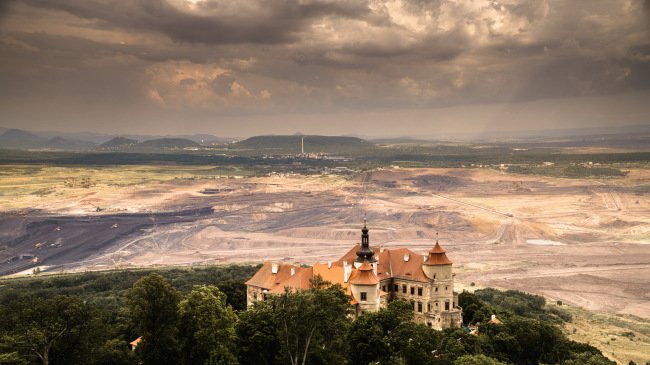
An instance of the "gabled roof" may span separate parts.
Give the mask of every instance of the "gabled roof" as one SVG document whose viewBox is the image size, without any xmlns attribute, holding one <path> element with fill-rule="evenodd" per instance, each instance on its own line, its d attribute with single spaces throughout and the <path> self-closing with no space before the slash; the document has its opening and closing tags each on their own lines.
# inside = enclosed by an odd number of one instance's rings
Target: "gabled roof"
<svg viewBox="0 0 650 365">
<path fill-rule="evenodd" d="M 319 275 L 325 281 L 329 282 L 333 284 L 339 284 L 344 288 L 348 285 L 344 281 L 344 269 L 342 265 L 338 263 L 332 263 L 331 267 L 325 263 L 318 263 L 313 266 L 313 275 L 314 277 Z"/>
<path fill-rule="evenodd" d="M 396 277 L 411 280 L 425 282 L 429 280 L 424 273 L 421 266 L 424 261 L 424 256 L 416 253 L 407 248 L 389 249 L 380 250 L 380 248 L 372 247 L 378 260 L 377 276 L 380 281 L 392 277 Z M 355 259 L 359 244 L 357 244 L 341 257 L 337 263 L 341 265 L 343 262 L 352 263 Z M 408 255 L 408 261 L 404 261 L 406 255 Z"/>
<path fill-rule="evenodd" d="M 279 293 L 284 293 L 286 287 L 287 288 L 297 290 L 305 290 L 309 289 L 311 284 L 311 280 L 313 276 L 313 268 L 309 267 L 294 267 L 294 274 L 279 283 L 269 290 L 269 292 L 278 294 Z"/>
<path fill-rule="evenodd" d="M 350 284 L 361 285 L 376 285 L 381 281 L 392 277 L 424 283 L 430 281 L 422 269 L 422 265 L 449 265 L 453 263 L 447 258 L 445 251 L 437 242 L 429 252 L 427 256 L 420 255 L 407 248 L 388 249 L 382 250 L 375 247 L 371 247 L 377 260 L 377 270 L 375 274 L 372 266 L 365 260 L 357 270 L 354 266 L 360 244 L 356 244 L 337 261 L 328 264 L 322 263 L 316 264 L 312 267 L 302 267 L 289 264 L 265 262 L 255 275 L 247 281 L 246 285 L 256 286 L 267 290 L 272 293 L 283 293 L 286 287 L 295 290 L 305 290 L 310 288 L 311 279 L 318 275 L 325 281 L 341 285 L 346 292 L 350 295 L 352 304 L 358 303 L 350 289 Z M 346 264 L 351 272 L 347 282 L 345 282 Z"/>
<path fill-rule="evenodd" d="M 267 260 L 254 276 L 245 283 L 246 285 L 257 286 L 269 290 L 285 281 L 292 276 L 291 271 L 292 268 L 299 269 L 299 267 L 290 264 L 278 263 L 272 263 Z M 278 267 L 277 273 L 273 273 L 273 265 L 277 265 Z"/>
<path fill-rule="evenodd" d="M 423 256 L 414 252 L 407 248 L 398 248 L 400 249 L 385 250 L 385 265 L 388 264 L 390 271 L 386 273 L 386 278 L 393 277 L 422 282 L 428 282 L 429 280 L 424 273 L 422 269 L 422 265 L 424 260 Z"/>
<path fill-rule="evenodd" d="M 134 349 L 137 347 L 144 337 L 140 336 L 128 344 Z"/>
</svg>

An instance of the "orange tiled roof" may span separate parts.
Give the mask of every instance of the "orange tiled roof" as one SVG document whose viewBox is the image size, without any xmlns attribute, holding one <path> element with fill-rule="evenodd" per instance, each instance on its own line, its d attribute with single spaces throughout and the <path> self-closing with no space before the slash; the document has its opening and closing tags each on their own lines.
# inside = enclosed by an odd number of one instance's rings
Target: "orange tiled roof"
<svg viewBox="0 0 650 365">
<path fill-rule="evenodd" d="M 428 280 L 422 269 L 422 264 L 433 265 L 453 264 L 446 256 L 445 250 L 437 243 L 430 251 L 425 262 L 425 256 L 415 253 L 407 248 L 390 249 L 382 250 L 372 247 L 377 259 L 377 274 L 375 275 L 371 265 L 365 262 L 357 269 L 352 266 L 351 273 L 347 283 L 344 279 L 345 269 L 343 264 L 353 265 L 360 243 L 355 245 L 337 261 L 330 264 L 320 263 L 311 267 L 305 268 L 289 264 L 277 263 L 277 272 L 273 273 L 273 263 L 265 262 L 262 267 L 246 284 L 263 288 L 273 293 L 282 293 L 286 287 L 293 289 L 308 289 L 310 285 L 310 280 L 319 274 L 324 281 L 341 285 L 350 296 L 353 304 L 357 302 L 350 289 L 349 284 L 368 285 L 376 285 L 379 281 L 393 277 L 420 282 L 427 282 Z"/>
<path fill-rule="evenodd" d="M 360 267 L 356 270 L 354 270 L 349 280 L 349 284 L 362 285 L 376 285 L 379 281 L 376 275 L 374 274 L 372 266 L 365 260 Z"/>
<path fill-rule="evenodd" d="M 427 259 L 425 263 L 427 265 L 442 265 L 453 264 L 447 257 L 444 249 L 439 245 L 437 240 L 435 245 L 429 252 Z"/>
<path fill-rule="evenodd" d="M 129 345 L 133 347 L 133 348 L 137 347 L 142 340 L 143 337 L 141 336 L 137 338 L 129 343 Z"/>
<path fill-rule="evenodd" d="M 269 292 L 278 294 L 279 293 L 284 293 L 286 287 L 287 288 L 298 290 L 306 290 L 310 288 L 311 280 L 313 276 L 313 268 L 309 267 L 294 267 L 294 274 L 282 281 L 269 290 Z"/>
<path fill-rule="evenodd" d="M 291 268 L 295 269 L 300 268 L 290 264 L 278 263 L 278 271 L 274 274 L 272 270 L 273 263 L 266 261 L 263 265 L 255 274 L 252 278 L 248 280 L 245 284 L 260 287 L 268 290 L 280 284 L 292 276 L 291 273 Z"/>
<path fill-rule="evenodd" d="M 389 266 L 389 272 L 387 272 L 386 278 L 391 277 L 395 277 L 403 279 L 424 282 L 428 282 L 429 280 L 424 273 L 422 269 L 422 265 L 424 260 L 422 255 L 415 253 L 407 248 L 398 248 L 400 249 L 385 250 L 384 253 L 387 253 L 385 259 Z"/>
<path fill-rule="evenodd" d="M 323 280 L 329 282 L 333 284 L 339 284 L 345 288 L 348 284 L 344 282 L 344 269 L 341 263 L 332 263 L 331 267 L 324 263 L 318 263 L 313 266 L 313 277 L 320 275 Z"/>
<path fill-rule="evenodd" d="M 371 247 L 375 253 L 378 260 L 377 276 L 379 280 L 384 280 L 393 277 L 397 277 L 409 280 L 425 282 L 429 280 L 422 270 L 421 266 L 424 261 L 423 255 L 418 254 L 407 248 L 389 249 L 381 250 L 376 247 Z M 342 265 L 343 262 L 353 263 L 360 245 L 356 244 L 345 254 L 336 263 Z M 408 255 L 408 261 L 404 261 L 405 255 Z"/>
</svg>

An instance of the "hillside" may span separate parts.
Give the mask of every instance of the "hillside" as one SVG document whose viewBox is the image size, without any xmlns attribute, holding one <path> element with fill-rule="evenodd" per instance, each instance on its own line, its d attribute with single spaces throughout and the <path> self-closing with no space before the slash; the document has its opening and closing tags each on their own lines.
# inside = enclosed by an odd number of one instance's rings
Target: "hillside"
<svg viewBox="0 0 650 365">
<path fill-rule="evenodd" d="M 200 147 L 200 144 L 195 142 L 188 139 L 180 138 L 162 138 L 158 139 L 148 140 L 138 144 L 137 147 L 142 148 L 179 148 L 196 147 Z"/>
<path fill-rule="evenodd" d="M 42 147 L 46 143 L 46 139 L 32 133 L 23 130 L 15 129 L 7 129 L 0 137 L 0 146 L 5 147 Z"/>
<path fill-rule="evenodd" d="M 7 129 L 0 137 L 0 148 L 15 148 L 19 149 L 32 148 L 70 149 L 85 149 L 94 146 L 94 143 L 76 139 L 72 139 L 56 136 L 49 138 L 26 131 L 18 129 Z"/>
<path fill-rule="evenodd" d="M 304 140 L 305 153 L 342 153 L 360 151 L 374 148 L 374 143 L 355 137 L 333 136 L 307 135 L 266 135 L 264 136 L 256 136 L 231 144 L 232 148 L 250 149 L 259 150 L 271 150 L 283 153 L 301 153 L 301 140 Z"/>
<path fill-rule="evenodd" d="M 137 140 L 121 137 L 115 137 L 108 141 L 101 144 L 98 148 L 104 150 L 109 150 L 125 148 L 139 144 Z"/>
</svg>

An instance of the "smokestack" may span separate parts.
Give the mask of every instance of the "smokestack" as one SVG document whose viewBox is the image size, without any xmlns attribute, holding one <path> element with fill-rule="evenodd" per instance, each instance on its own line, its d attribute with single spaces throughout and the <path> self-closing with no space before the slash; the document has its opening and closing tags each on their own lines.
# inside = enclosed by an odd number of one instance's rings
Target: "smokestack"
<svg viewBox="0 0 650 365">
<path fill-rule="evenodd" d="M 305 153 L 304 151 L 304 137 L 301 137 L 301 154 L 305 155 L 303 154 Z"/>
</svg>

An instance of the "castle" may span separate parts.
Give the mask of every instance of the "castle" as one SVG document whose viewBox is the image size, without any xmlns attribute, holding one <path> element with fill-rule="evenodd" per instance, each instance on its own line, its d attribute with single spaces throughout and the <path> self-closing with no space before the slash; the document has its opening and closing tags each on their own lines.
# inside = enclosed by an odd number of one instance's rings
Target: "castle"
<svg viewBox="0 0 650 365">
<path fill-rule="evenodd" d="M 402 299 L 410 302 L 413 308 L 415 321 L 439 330 L 452 327 L 460 327 L 462 323 L 462 312 L 458 304 L 458 294 L 454 292 L 452 262 L 446 257 L 446 252 L 439 244 L 437 239 L 433 248 L 425 255 L 417 254 L 406 248 L 386 249 L 371 248 L 369 244 L 369 232 L 365 224 L 362 230 L 361 244 L 357 244 L 336 262 L 319 263 L 309 267 L 303 267 L 292 264 L 265 262 L 258 272 L 247 282 L 247 305 L 251 305 L 256 301 L 266 299 L 267 295 L 284 293 L 286 287 L 290 290 L 309 290 L 311 279 L 319 276 L 330 283 L 341 285 L 348 294 L 357 316 L 365 312 L 374 312 L 386 306 L 388 302 L 397 299 Z"/>
</svg>

